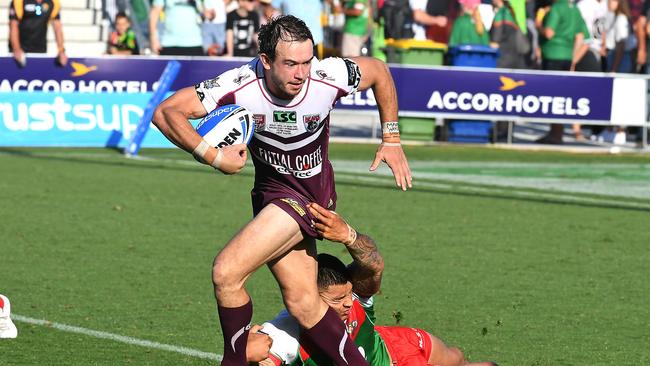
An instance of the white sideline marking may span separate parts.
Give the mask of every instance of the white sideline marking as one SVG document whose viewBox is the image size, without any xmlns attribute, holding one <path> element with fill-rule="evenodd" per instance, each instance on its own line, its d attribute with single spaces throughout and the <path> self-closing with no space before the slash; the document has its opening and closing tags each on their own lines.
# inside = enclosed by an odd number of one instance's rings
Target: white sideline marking
<svg viewBox="0 0 650 366">
<path fill-rule="evenodd" d="M 188 356 L 212 360 L 221 361 L 223 356 L 213 353 L 205 352 L 189 348 L 154 342 L 106 332 L 79 327 L 53 322 L 41 319 L 37 319 L 14 314 L 10 317 L 16 321 L 52 328 L 66 332 L 75 333 L 97 338 L 110 340 L 133 345 L 179 353 Z"/>
</svg>

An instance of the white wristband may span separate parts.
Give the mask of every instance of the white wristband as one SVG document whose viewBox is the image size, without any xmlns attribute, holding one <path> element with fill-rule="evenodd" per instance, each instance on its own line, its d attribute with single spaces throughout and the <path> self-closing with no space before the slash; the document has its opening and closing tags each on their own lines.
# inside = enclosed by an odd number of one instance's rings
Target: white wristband
<svg viewBox="0 0 650 366">
<path fill-rule="evenodd" d="M 383 122 L 381 123 L 382 127 L 382 133 L 385 134 L 398 134 L 399 136 L 400 130 L 399 132 L 398 122 Z"/>
<path fill-rule="evenodd" d="M 357 237 L 357 232 L 348 224 L 347 223 L 348 229 L 348 236 L 347 240 L 342 243 L 346 245 L 350 245 L 352 244 L 356 241 Z"/>
<path fill-rule="evenodd" d="M 220 169 L 221 163 L 223 157 L 223 153 L 221 149 L 219 148 L 217 148 L 217 155 L 214 160 L 210 163 L 211 166 L 216 169 Z"/>
<path fill-rule="evenodd" d="M 381 145 L 389 147 L 400 147 L 401 145 L 401 143 L 397 142 L 398 143 L 382 142 Z"/>
<path fill-rule="evenodd" d="M 210 146 L 205 140 L 201 140 L 201 141 L 195 148 L 192 153 L 196 158 L 200 158 L 201 161 L 205 161 L 205 155 L 208 150 Z"/>
</svg>

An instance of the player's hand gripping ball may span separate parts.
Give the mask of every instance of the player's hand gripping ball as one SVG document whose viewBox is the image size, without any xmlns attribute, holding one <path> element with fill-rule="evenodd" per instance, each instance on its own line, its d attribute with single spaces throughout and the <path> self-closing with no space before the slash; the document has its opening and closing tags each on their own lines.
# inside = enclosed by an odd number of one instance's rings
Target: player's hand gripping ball
<svg viewBox="0 0 650 366">
<path fill-rule="evenodd" d="M 225 146 L 244 143 L 248 144 L 253 136 L 254 130 L 254 121 L 252 113 L 238 105 L 232 104 L 219 107 L 212 111 L 201 120 L 197 126 L 196 130 L 210 146 L 221 148 Z"/>
</svg>

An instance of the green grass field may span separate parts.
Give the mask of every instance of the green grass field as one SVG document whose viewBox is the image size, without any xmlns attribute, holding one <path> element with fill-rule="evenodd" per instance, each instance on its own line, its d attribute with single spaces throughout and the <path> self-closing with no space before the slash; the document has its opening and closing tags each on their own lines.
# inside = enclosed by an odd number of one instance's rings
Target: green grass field
<svg viewBox="0 0 650 366">
<path fill-rule="evenodd" d="M 411 147 L 406 150 L 414 171 L 415 189 L 405 193 L 397 190 L 386 168 L 372 174 L 367 172 L 375 146 L 335 144 L 330 152 L 337 173 L 338 209 L 358 230 L 374 236 L 387 262 L 382 291 L 376 300 L 379 324 L 401 324 L 421 327 L 463 350 L 470 360 L 495 360 L 502 366 L 583 365 L 641 365 L 650 362 L 650 158 L 646 155 L 622 156 L 522 152 L 450 146 Z M 0 292 L 10 297 L 19 333 L 18 339 L 0 341 L 0 365 L 216 365 L 222 346 L 210 279 L 211 261 L 218 250 L 251 216 L 249 198 L 253 169 L 248 166 L 241 175 L 227 177 L 214 173 L 177 150 L 144 150 L 142 159 L 126 159 L 111 149 L 2 149 L 0 155 Z M 253 276 L 247 286 L 255 302 L 255 323 L 272 317 L 282 308 L 278 287 L 265 267 Z M 318 249 L 346 257 L 343 248 L 324 241 Z M 162 350 L 143 340 L 171 346 L 171 350 Z"/>
</svg>

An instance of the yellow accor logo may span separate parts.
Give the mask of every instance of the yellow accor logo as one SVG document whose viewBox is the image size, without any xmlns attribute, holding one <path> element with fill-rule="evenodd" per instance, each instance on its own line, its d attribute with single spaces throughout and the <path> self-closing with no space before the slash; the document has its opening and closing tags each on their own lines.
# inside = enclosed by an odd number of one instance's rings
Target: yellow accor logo
<svg viewBox="0 0 650 366">
<path fill-rule="evenodd" d="M 97 70 L 97 66 L 94 65 L 90 66 L 86 66 L 85 64 L 77 62 L 71 62 L 71 65 L 74 71 L 71 74 L 72 77 L 76 77 L 85 75 L 93 71 Z"/>
<path fill-rule="evenodd" d="M 499 78 L 502 84 L 500 88 L 501 91 L 509 91 L 521 86 L 525 86 L 525 81 L 521 80 L 517 81 L 511 78 L 504 76 L 500 76 Z"/>
</svg>

